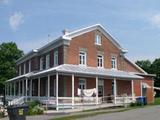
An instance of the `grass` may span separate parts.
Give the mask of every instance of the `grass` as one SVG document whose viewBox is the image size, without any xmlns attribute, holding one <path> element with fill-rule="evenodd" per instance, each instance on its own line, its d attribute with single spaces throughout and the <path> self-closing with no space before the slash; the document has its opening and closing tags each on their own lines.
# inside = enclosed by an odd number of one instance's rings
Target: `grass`
<svg viewBox="0 0 160 120">
<path fill-rule="evenodd" d="M 112 110 L 108 110 L 112 108 L 104 108 L 92 110 L 87 110 L 83 111 L 76 115 L 70 115 L 58 118 L 51 119 L 54 120 L 74 120 L 82 118 L 90 117 L 102 114 L 114 113 L 127 111 L 133 109 L 142 108 L 151 106 L 156 105 L 160 105 L 160 96 L 159 98 L 155 98 L 155 99 L 154 103 L 148 105 L 142 106 L 137 106 L 125 108 L 121 108 L 120 110 L 120 108 L 118 109 L 116 108 Z"/>
</svg>

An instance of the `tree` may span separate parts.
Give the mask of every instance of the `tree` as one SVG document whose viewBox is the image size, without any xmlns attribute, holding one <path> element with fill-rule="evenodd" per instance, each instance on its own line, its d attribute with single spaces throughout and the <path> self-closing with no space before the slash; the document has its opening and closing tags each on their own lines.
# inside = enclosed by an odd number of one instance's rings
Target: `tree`
<svg viewBox="0 0 160 120">
<path fill-rule="evenodd" d="M 148 73 L 152 73 L 151 69 L 151 65 L 152 65 L 151 61 L 147 60 L 143 60 L 139 61 L 135 61 L 137 62 L 135 63 L 145 71 Z"/>
<path fill-rule="evenodd" d="M 21 56 L 22 58 L 23 52 L 24 51 L 19 50 L 16 44 L 17 43 L 11 42 L 7 42 L 9 43 L 4 43 L 0 44 L 0 86 L 4 86 L 5 81 L 13 77 L 15 77 L 16 73 L 16 60 L 20 58 Z M 1 90 L 0 90 L 0 94 L 3 94 L 1 92 L 3 91 Z M 0 89 L 2 89 L 2 87 L 0 87 Z"/>
</svg>

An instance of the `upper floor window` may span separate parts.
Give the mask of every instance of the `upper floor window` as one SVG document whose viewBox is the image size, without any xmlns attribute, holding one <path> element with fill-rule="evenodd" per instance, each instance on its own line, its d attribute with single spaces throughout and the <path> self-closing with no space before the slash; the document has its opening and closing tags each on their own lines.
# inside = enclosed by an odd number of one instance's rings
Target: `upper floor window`
<svg viewBox="0 0 160 120">
<path fill-rule="evenodd" d="M 96 34 L 95 37 L 95 44 L 100 45 L 101 45 L 101 36 L 98 34 Z"/>
<path fill-rule="evenodd" d="M 116 57 L 112 57 L 111 60 L 111 65 L 112 69 L 117 69 L 117 58 Z"/>
<path fill-rule="evenodd" d="M 84 90 L 82 89 L 86 89 L 86 79 L 79 79 L 79 89 Z"/>
<path fill-rule="evenodd" d="M 46 55 L 46 68 L 47 70 L 50 66 L 50 55 L 48 55 L 50 54 Z"/>
<path fill-rule="evenodd" d="M 21 75 L 21 65 L 19 65 L 19 75 Z"/>
<path fill-rule="evenodd" d="M 31 71 L 31 60 L 29 60 L 29 69 L 28 67 L 30 73 Z"/>
<path fill-rule="evenodd" d="M 24 68 L 23 66 L 24 70 L 24 75 L 26 72 L 26 63 L 24 63 Z"/>
<path fill-rule="evenodd" d="M 103 55 L 98 55 L 97 58 L 97 66 L 99 67 L 103 67 L 104 62 Z"/>
<path fill-rule="evenodd" d="M 57 66 L 58 64 L 58 50 L 54 51 L 54 66 Z"/>
<path fill-rule="evenodd" d="M 82 65 L 86 65 L 86 52 L 82 51 L 80 51 L 79 54 L 79 64 Z"/>
<path fill-rule="evenodd" d="M 43 70 L 43 65 L 44 67 L 43 63 L 44 65 L 44 57 L 41 57 L 40 60 L 40 70 Z"/>
</svg>

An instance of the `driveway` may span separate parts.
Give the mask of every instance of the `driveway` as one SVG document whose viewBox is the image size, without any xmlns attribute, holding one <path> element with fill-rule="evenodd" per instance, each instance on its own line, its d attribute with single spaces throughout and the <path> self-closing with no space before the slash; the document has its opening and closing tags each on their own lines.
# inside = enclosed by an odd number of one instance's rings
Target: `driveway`
<svg viewBox="0 0 160 120">
<path fill-rule="evenodd" d="M 104 114 L 99 115 L 87 118 L 83 118 L 83 120 L 159 120 L 160 118 L 160 106 L 151 106 L 153 107 L 148 107 L 135 109 L 123 112 L 116 113 Z"/>
</svg>

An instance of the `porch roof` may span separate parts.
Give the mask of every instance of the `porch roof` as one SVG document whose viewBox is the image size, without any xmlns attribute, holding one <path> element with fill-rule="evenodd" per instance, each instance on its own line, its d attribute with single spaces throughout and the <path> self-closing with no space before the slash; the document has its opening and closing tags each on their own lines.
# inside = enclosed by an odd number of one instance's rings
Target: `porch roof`
<svg viewBox="0 0 160 120">
<path fill-rule="evenodd" d="M 32 72 L 30 73 L 29 73 L 15 77 L 6 81 L 7 82 L 8 82 L 20 79 L 25 78 L 27 78 L 33 75 L 35 73 Z"/>
<path fill-rule="evenodd" d="M 96 76 L 101 76 L 115 78 L 131 79 L 143 79 L 143 77 L 139 76 L 129 72 L 117 70 L 109 69 L 101 68 L 93 67 L 89 67 L 78 65 L 65 64 L 52 68 L 39 72 L 38 72 L 31 76 L 32 77 L 33 77 L 45 74 L 56 72 L 71 74 L 89 75 Z"/>
</svg>

